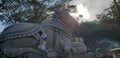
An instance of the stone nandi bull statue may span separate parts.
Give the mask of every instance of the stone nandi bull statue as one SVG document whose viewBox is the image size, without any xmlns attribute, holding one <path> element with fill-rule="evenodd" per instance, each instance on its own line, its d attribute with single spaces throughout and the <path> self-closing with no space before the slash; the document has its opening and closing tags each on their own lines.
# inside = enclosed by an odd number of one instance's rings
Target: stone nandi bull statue
<svg viewBox="0 0 120 58">
<path fill-rule="evenodd" d="M 40 30 L 46 33 L 48 37 L 46 45 L 46 49 L 48 50 L 52 49 L 63 50 L 66 52 L 70 52 L 71 50 L 75 52 L 75 53 L 80 52 L 84 52 L 88 49 L 87 48 L 83 42 L 84 41 L 80 42 L 80 39 L 75 39 L 74 35 L 73 37 L 73 32 L 75 31 L 77 27 L 75 26 L 78 26 L 78 23 L 73 19 L 66 10 L 56 10 L 54 14 L 53 15 L 53 19 L 47 20 L 42 21 L 42 22 L 37 24 L 29 23 L 21 22 L 23 23 L 18 23 L 11 25 L 4 29 L 5 30 L 1 33 L 0 42 L 1 44 L 0 45 L 1 49 L 5 51 L 9 54 L 11 51 L 11 49 L 13 53 L 14 50 L 18 52 L 15 53 L 21 53 L 24 51 L 32 51 L 37 52 L 39 53 L 37 48 L 39 43 L 38 43 L 37 39 L 38 40 L 35 36 L 35 34 L 39 32 Z M 18 51 L 19 49 L 19 52 Z"/>
</svg>

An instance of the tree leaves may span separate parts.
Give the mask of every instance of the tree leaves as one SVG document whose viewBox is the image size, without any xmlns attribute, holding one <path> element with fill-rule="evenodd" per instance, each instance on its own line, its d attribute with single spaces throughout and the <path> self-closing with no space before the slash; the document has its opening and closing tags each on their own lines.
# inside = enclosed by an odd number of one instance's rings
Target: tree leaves
<svg viewBox="0 0 120 58">
<path fill-rule="evenodd" d="M 7 24 L 8 22 L 12 23 L 23 22 L 30 22 L 35 23 L 39 21 L 41 21 L 47 19 L 51 16 L 50 11 L 51 13 L 54 9 L 59 8 L 65 8 L 68 3 L 70 0 L 1 0 L 2 2 L 0 5 L 0 9 L 1 7 L 0 12 L 1 14 L 2 12 L 2 16 L 0 20 L 5 22 Z"/>
<path fill-rule="evenodd" d="M 120 23 L 120 16 L 118 11 L 117 10 L 115 5 L 113 4 L 111 4 L 111 6 L 109 8 L 105 9 L 105 11 L 100 14 L 97 15 L 97 17 L 100 21 L 100 22 L 104 27 L 105 25 L 108 29 L 113 30 L 111 29 L 115 30 L 119 30 L 120 28 L 119 29 Z"/>
</svg>

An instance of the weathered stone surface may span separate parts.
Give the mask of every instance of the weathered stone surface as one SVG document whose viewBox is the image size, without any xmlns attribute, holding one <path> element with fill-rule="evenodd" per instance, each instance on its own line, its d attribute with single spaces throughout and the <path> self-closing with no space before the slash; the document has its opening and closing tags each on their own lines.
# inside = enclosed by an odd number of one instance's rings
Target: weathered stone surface
<svg viewBox="0 0 120 58">
<path fill-rule="evenodd" d="M 40 52 L 32 48 L 13 48 L 11 49 L 4 49 L 4 54 L 8 56 L 13 56 L 11 57 L 15 56 L 19 56 L 23 54 L 24 53 L 30 52 L 33 53 L 40 54 Z"/>
<path fill-rule="evenodd" d="M 87 48 L 85 44 L 84 43 L 83 39 L 78 39 L 80 38 L 75 39 L 72 34 L 73 34 L 73 31 L 75 31 L 77 23 L 76 22 L 69 14 L 67 11 L 63 10 L 57 10 L 53 16 L 53 19 L 51 20 L 47 20 L 43 21 L 39 24 L 27 23 L 17 23 L 7 27 L 1 34 L 1 39 L 0 41 L 6 41 L 4 42 L 0 45 L 3 50 L 6 49 L 19 48 L 17 49 L 22 48 L 26 48 L 24 47 L 31 48 L 36 47 L 36 48 L 39 46 L 35 44 L 38 44 L 38 39 L 34 36 L 36 36 L 36 32 L 37 33 L 41 30 L 45 33 L 46 33 L 48 37 L 46 45 L 46 48 L 47 50 L 52 49 L 57 49 L 61 50 L 61 49 L 67 52 L 71 52 L 71 48 L 75 53 L 80 52 L 85 52 Z"/>
</svg>

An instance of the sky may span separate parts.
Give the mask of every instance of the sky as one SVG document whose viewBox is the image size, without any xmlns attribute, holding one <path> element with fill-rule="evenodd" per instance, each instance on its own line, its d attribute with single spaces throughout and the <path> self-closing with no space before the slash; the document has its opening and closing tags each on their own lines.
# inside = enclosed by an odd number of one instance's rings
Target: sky
<svg viewBox="0 0 120 58">
<path fill-rule="evenodd" d="M 87 20 L 87 21 L 91 21 L 95 19 L 96 19 L 96 14 L 101 14 L 99 13 L 104 12 L 102 11 L 111 5 L 109 4 L 111 4 L 113 0 L 72 0 L 75 2 L 72 4 L 76 4 L 77 6 L 77 8 L 79 12 L 78 13 L 83 15 L 83 18 Z"/>
<path fill-rule="evenodd" d="M 76 16 L 77 16 L 81 14 L 82 15 L 84 16 L 77 21 L 94 21 L 92 20 L 96 19 L 96 14 L 98 14 L 102 12 L 105 8 L 109 7 L 110 3 L 111 5 L 112 0 L 73 0 L 72 4 L 73 2 L 73 4 L 77 5 L 78 12 L 74 14 L 71 15 Z M 5 27 L 5 25 L 4 27 L 0 21 L 0 33 Z M 2 0 L 0 0 L 0 1 L 1 1 Z"/>
</svg>

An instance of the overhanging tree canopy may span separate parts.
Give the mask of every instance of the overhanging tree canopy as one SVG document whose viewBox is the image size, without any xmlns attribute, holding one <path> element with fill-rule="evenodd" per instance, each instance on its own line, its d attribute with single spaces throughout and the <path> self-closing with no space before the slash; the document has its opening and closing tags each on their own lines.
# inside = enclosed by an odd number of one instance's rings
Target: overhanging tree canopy
<svg viewBox="0 0 120 58">
<path fill-rule="evenodd" d="M 57 8 L 66 8 L 66 7 L 67 6 L 70 4 L 68 3 L 72 0 L 1 0 L 0 7 L 0 14 L 1 12 L 0 16 L 0 20 L 4 23 L 5 23 L 9 24 L 19 22 L 31 22 L 35 23 L 39 21 L 40 22 L 42 20 L 49 18 L 52 11 Z M 74 8 L 72 4 L 71 8 Z M 70 6 L 68 7 L 67 8 L 71 9 L 70 8 Z"/>
<path fill-rule="evenodd" d="M 105 12 L 101 12 L 103 13 L 97 15 L 97 17 L 100 21 L 101 25 L 102 23 L 103 25 L 104 26 L 110 30 L 119 30 L 120 28 L 120 15 L 118 9 L 117 9 L 115 4 L 113 3 L 114 4 L 110 4 L 112 5 L 108 8 L 103 11 Z M 119 6 L 120 2 L 120 0 L 119 1 L 117 4 L 118 4 L 118 8 L 120 8 L 120 4 Z"/>
</svg>

